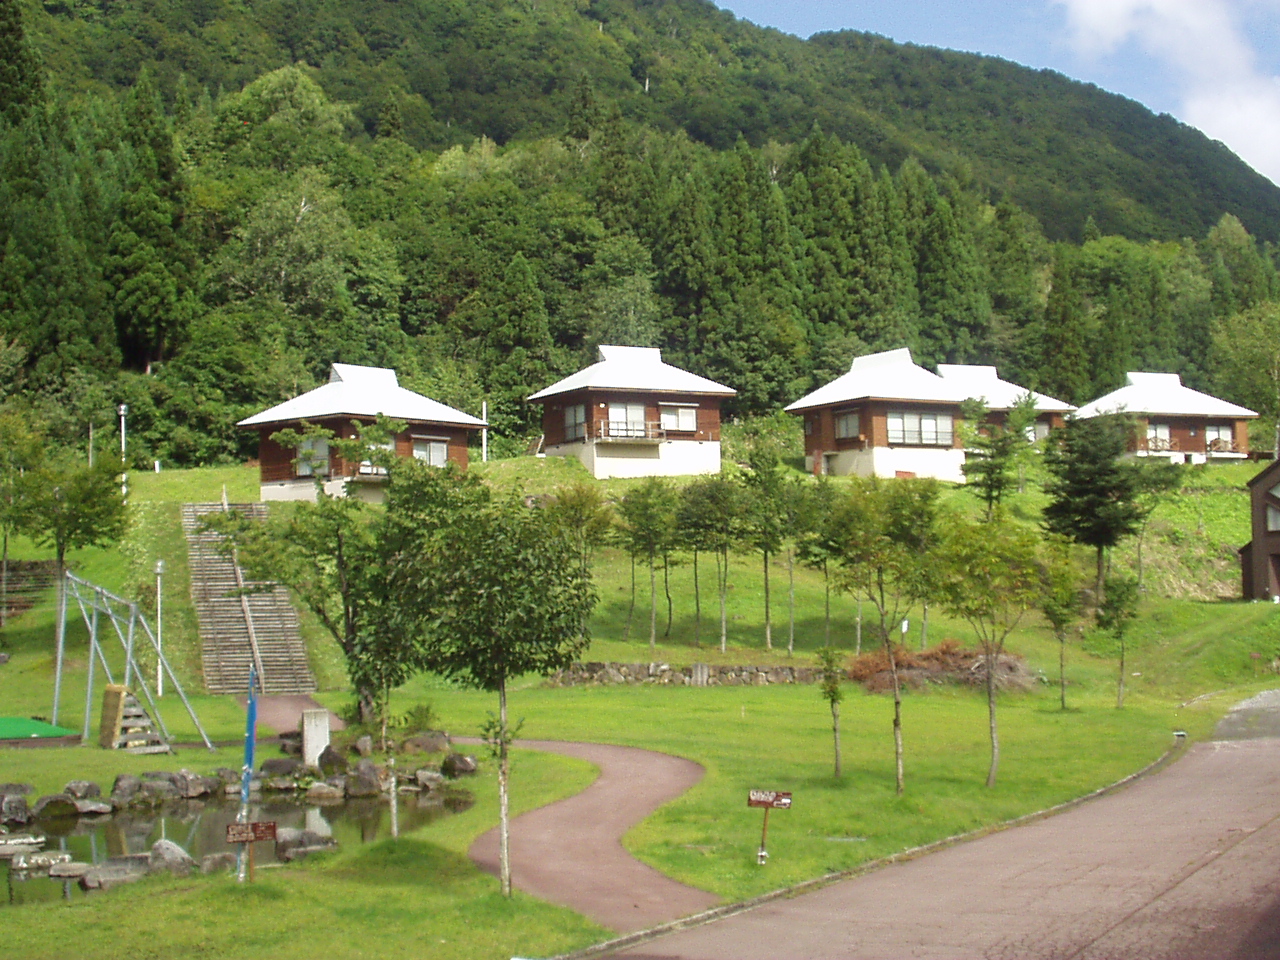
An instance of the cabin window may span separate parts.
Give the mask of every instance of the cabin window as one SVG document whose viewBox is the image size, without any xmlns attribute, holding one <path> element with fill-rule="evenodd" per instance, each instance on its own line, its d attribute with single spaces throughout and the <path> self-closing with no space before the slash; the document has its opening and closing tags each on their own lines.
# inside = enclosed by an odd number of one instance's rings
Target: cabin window
<svg viewBox="0 0 1280 960">
<path fill-rule="evenodd" d="M 443 438 L 415 438 L 413 442 L 413 455 L 415 459 L 422 461 L 433 467 L 442 467 L 446 465 L 448 458 L 447 440 Z"/>
<path fill-rule="evenodd" d="M 646 437 L 645 408 L 643 403 L 621 403 L 615 402 L 608 405 L 608 436 L 613 437 Z"/>
<path fill-rule="evenodd" d="M 856 412 L 848 412 L 835 415 L 835 435 L 837 439 L 858 439 L 861 433 L 860 424 L 860 415 Z"/>
<path fill-rule="evenodd" d="M 1205 430 L 1205 439 L 1206 449 L 1210 451 L 1220 451 L 1229 452 L 1233 450 L 1233 428 L 1229 425 L 1206 425 Z"/>
<path fill-rule="evenodd" d="M 1034 443 L 1046 439 L 1050 432 L 1050 426 L 1047 422 L 1037 421 L 1032 424 L 1027 426 L 1025 430 L 1025 435 L 1028 442 Z"/>
<path fill-rule="evenodd" d="M 385 467 L 376 464 L 370 459 L 361 462 L 359 470 L 361 475 L 385 476 L 387 471 Z M 379 443 L 371 443 L 370 448 L 375 451 L 383 450 L 395 453 L 395 441 L 388 441 Z"/>
<path fill-rule="evenodd" d="M 1269 504 L 1267 507 L 1267 528 L 1268 532 L 1280 532 L 1280 508 Z"/>
<path fill-rule="evenodd" d="M 924 413 L 905 411 L 890 411 L 887 416 L 888 439 L 890 444 L 941 446 L 949 447 L 953 445 L 953 418 L 951 414 L 943 413 Z"/>
<path fill-rule="evenodd" d="M 1152 451 L 1167 451 L 1171 449 L 1171 437 L 1170 428 L 1167 423 L 1149 423 L 1147 427 L 1147 448 Z"/>
<path fill-rule="evenodd" d="M 586 436 L 586 408 L 584 404 L 566 405 L 564 412 L 565 441 L 579 440 Z"/>
<path fill-rule="evenodd" d="M 697 432 L 697 408 L 693 406 L 682 406 L 663 404 L 660 407 L 660 425 L 663 430 L 683 432 Z"/>
<path fill-rule="evenodd" d="M 324 476 L 329 475 L 329 448 L 326 440 L 318 438 L 307 438 L 302 441 L 297 448 L 297 458 L 295 466 L 295 472 L 297 477 Z"/>
</svg>

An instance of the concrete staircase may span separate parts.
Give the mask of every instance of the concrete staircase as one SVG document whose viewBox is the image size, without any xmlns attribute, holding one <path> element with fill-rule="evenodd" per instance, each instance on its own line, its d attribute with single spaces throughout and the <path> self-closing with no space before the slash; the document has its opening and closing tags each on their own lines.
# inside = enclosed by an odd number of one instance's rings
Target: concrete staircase
<svg viewBox="0 0 1280 960">
<path fill-rule="evenodd" d="M 294 694 L 315 692 L 316 684 L 299 631 L 297 615 L 287 591 L 280 585 L 247 581 L 231 558 L 220 551 L 221 536 L 199 530 L 203 516 L 224 511 L 221 503 L 183 504 L 182 522 L 188 545 L 192 595 L 198 614 L 205 688 L 212 694 L 246 694 L 251 665 L 256 666 L 262 694 Z M 257 521 L 267 517 L 267 505 L 259 503 L 230 504 L 228 508 Z"/>
</svg>

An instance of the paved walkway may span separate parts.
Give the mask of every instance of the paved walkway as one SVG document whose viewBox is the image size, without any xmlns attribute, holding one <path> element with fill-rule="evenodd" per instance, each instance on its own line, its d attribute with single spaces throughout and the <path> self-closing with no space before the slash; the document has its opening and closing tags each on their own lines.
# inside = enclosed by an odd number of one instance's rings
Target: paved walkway
<svg viewBox="0 0 1280 960">
<path fill-rule="evenodd" d="M 1276 738 L 1280 691 L 1243 703 L 1219 728 L 1223 740 L 1195 745 L 1177 763 L 1118 792 L 1051 817 L 870 873 L 791 900 L 774 902 L 717 922 L 668 935 L 615 954 L 639 960 L 901 960 L 1257 960 L 1280 957 L 1280 738 Z"/>
<path fill-rule="evenodd" d="M 259 696 L 257 700 L 257 721 L 261 737 L 261 728 L 268 728 L 278 734 L 300 731 L 302 711 L 325 708 L 306 693 L 292 695 L 277 695 Z M 330 712 L 330 730 L 343 730 L 346 724 L 335 714 Z M 238 701 L 242 707 L 247 709 L 247 697 L 239 697 Z"/>
<path fill-rule="evenodd" d="M 697 763 L 653 751 L 609 745 L 547 741 L 518 741 L 516 746 L 581 758 L 597 765 L 601 774 L 591 786 L 575 796 L 521 815 L 512 821 L 510 845 L 514 885 L 519 889 L 569 907 L 608 928 L 624 933 L 644 929 L 709 908 L 719 901 L 714 895 L 678 883 L 632 857 L 622 846 L 620 837 L 656 809 L 685 792 L 702 778 L 704 771 Z M 469 851 L 472 859 L 489 873 L 498 873 L 498 837 L 496 828 L 477 839 Z"/>
</svg>

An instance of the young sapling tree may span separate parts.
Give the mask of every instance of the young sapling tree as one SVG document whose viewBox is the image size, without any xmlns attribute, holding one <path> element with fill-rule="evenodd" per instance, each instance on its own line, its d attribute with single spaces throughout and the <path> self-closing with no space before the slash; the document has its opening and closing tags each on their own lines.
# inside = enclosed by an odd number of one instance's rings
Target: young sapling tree
<svg viewBox="0 0 1280 960">
<path fill-rule="evenodd" d="M 840 655 L 833 648 L 825 647 L 817 651 L 822 669 L 820 691 L 822 696 L 828 703 L 832 716 L 834 756 L 834 776 L 838 779 L 842 774 L 842 759 L 840 739 L 839 706 L 845 696 L 841 686 L 843 674 Z"/>
</svg>

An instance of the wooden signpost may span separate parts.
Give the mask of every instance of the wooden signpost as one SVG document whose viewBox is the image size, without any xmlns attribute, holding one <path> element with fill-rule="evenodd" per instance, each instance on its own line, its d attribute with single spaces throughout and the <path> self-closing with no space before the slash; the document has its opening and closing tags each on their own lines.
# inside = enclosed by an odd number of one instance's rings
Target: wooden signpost
<svg viewBox="0 0 1280 960">
<path fill-rule="evenodd" d="M 253 882 L 254 872 L 253 843 L 260 841 L 276 841 L 276 821 L 262 821 L 260 822 L 234 822 L 226 825 L 226 843 L 231 844 L 242 844 L 247 852 L 247 869 L 249 882 Z"/>
<path fill-rule="evenodd" d="M 762 866 L 767 863 L 768 855 L 766 847 L 769 812 L 772 809 L 789 809 L 793 800 L 791 792 L 760 790 L 750 790 L 748 797 L 748 807 L 764 808 L 764 812 L 761 844 L 758 852 L 757 863 Z"/>
</svg>

